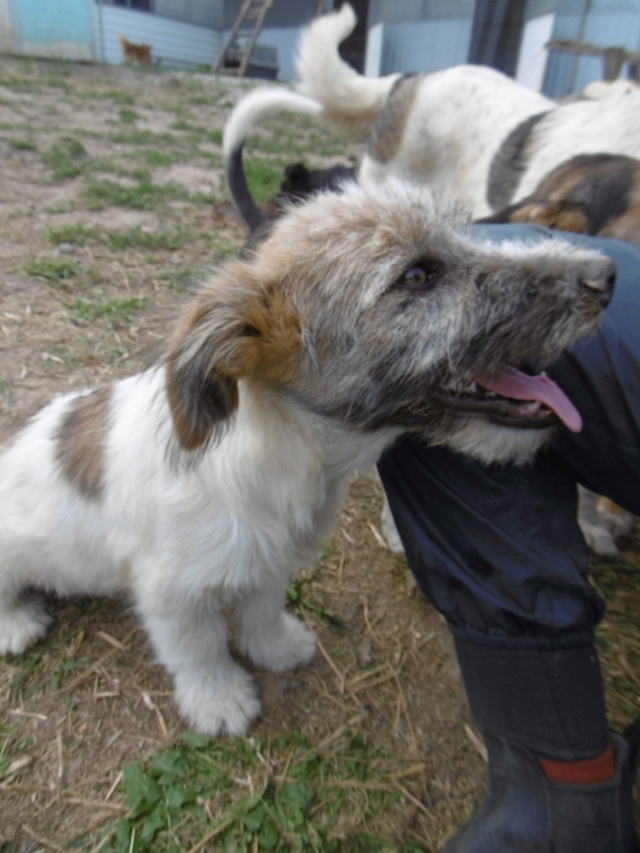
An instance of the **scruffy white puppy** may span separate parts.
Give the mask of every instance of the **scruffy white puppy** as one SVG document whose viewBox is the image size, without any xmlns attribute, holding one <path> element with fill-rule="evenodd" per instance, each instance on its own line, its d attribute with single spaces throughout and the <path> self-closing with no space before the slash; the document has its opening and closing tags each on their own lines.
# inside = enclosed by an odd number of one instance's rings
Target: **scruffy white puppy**
<svg viewBox="0 0 640 853">
<path fill-rule="evenodd" d="M 44 634 L 49 619 L 41 605 L 20 595 L 27 586 L 67 593 L 129 594 L 162 663 L 175 680 L 175 700 L 188 723 L 203 733 L 241 735 L 260 710 L 253 679 L 230 657 L 223 607 L 235 607 L 236 648 L 259 665 L 279 672 L 310 661 L 315 639 L 300 622 L 282 610 L 290 574 L 309 562 L 335 521 L 348 479 L 358 467 L 366 471 L 393 438 L 409 429 L 487 459 L 523 458 L 543 442 L 559 418 L 577 429 L 576 412 L 561 391 L 544 377 L 526 376 L 516 368 L 525 364 L 543 366 L 596 327 L 612 286 L 612 264 L 598 255 L 558 244 L 532 248 L 473 245 L 442 224 L 427 195 L 393 183 L 368 192 L 354 185 L 291 208 L 249 256 L 223 265 L 180 320 L 163 363 L 107 388 L 60 397 L 34 417 L 0 456 L 0 653 L 18 653 Z"/>
<path fill-rule="evenodd" d="M 473 218 L 480 218 L 527 197 L 550 171 L 577 154 L 606 153 L 640 157 L 640 89 L 615 96 L 560 105 L 488 67 L 462 65 L 427 74 L 394 74 L 379 78 L 363 77 L 339 57 L 338 46 L 355 28 L 356 18 L 352 7 L 345 3 L 339 11 L 315 20 L 301 38 L 298 49 L 297 70 L 300 90 L 323 106 L 326 118 L 356 129 L 369 131 L 367 146 L 359 171 L 359 180 L 377 182 L 391 175 L 423 184 L 462 208 Z"/>
</svg>

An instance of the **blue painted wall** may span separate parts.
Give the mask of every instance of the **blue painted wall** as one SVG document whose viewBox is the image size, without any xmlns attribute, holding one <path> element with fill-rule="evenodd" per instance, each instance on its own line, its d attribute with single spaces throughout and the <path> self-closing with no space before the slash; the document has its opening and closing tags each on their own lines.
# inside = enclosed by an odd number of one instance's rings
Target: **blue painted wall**
<svg viewBox="0 0 640 853">
<path fill-rule="evenodd" d="M 44 44 L 60 42 L 89 45 L 92 40 L 92 25 L 90 4 L 85 0 L 20 0 L 14 5 L 22 41 Z"/>
</svg>

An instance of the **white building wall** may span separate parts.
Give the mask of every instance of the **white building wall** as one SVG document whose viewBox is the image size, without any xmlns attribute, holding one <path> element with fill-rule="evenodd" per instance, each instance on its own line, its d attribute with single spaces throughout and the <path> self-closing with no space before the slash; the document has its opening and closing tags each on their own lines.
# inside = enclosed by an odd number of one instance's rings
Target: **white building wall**
<svg viewBox="0 0 640 853">
<path fill-rule="evenodd" d="M 368 31 L 366 49 L 364 68 L 364 75 L 370 77 L 377 77 L 381 76 L 382 55 L 384 35 L 384 24 L 380 22 L 371 27 Z"/>
<path fill-rule="evenodd" d="M 469 51 L 472 27 L 472 20 L 440 19 L 385 24 L 381 54 L 380 75 L 385 75 L 397 72 L 430 72 L 466 62 Z"/>
<path fill-rule="evenodd" d="M 545 46 L 551 38 L 556 14 L 549 14 L 528 21 L 525 25 L 522 37 L 515 78 L 518 83 L 536 91 L 541 92 L 548 55 Z"/>
</svg>

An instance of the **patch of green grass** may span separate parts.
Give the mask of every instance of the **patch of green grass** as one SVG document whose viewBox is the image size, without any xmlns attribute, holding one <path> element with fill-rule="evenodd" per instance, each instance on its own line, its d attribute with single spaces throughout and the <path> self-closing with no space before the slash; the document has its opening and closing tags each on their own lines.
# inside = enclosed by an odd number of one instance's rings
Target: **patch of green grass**
<svg viewBox="0 0 640 853">
<path fill-rule="evenodd" d="M 108 138 L 115 144 L 140 145 L 150 145 L 175 144 L 177 141 L 174 135 L 167 133 L 156 133 L 149 130 L 133 130 L 128 133 L 115 133 Z"/>
<path fill-rule="evenodd" d="M 197 289 L 204 278 L 204 274 L 202 269 L 191 267 L 172 268 L 160 274 L 158 278 L 162 281 L 171 289 L 179 291 L 192 291 Z"/>
<path fill-rule="evenodd" d="M 251 190 L 251 194 L 257 202 L 262 202 L 266 201 L 275 195 L 278 191 L 283 178 L 283 171 L 281 166 L 259 157 L 247 157 L 244 161 L 245 172 L 248 184 Z"/>
<path fill-rule="evenodd" d="M 180 119 L 171 125 L 171 129 L 181 131 L 187 131 L 192 133 L 199 134 L 204 136 L 206 132 L 206 128 L 194 125 L 184 120 Z"/>
<path fill-rule="evenodd" d="M 162 249 L 170 251 L 175 251 L 192 239 L 188 231 L 180 228 L 172 232 L 146 232 L 138 225 L 125 232 L 109 232 L 107 236 L 108 245 L 111 250 L 119 252 L 131 248 L 143 250 L 153 250 Z"/>
<path fill-rule="evenodd" d="M 161 751 L 147 761 L 124 766 L 123 774 L 128 810 L 126 817 L 111 825 L 102 836 L 103 849 L 123 853 L 139 853 L 150 850 L 166 853 L 177 853 L 195 847 L 223 852 L 256 850 L 292 853 L 378 853 L 394 851 L 412 853 L 420 848 L 412 844 L 401 846 L 359 830 L 397 802 L 400 794 L 384 781 L 377 766 L 386 755 L 369 747 L 362 737 L 345 734 L 343 745 L 330 754 L 319 754 L 303 736 L 294 732 L 278 738 L 237 739 L 230 744 L 185 731 L 179 743 Z M 238 779 L 252 779 L 250 791 L 236 783 Z M 352 815 L 356 801 L 358 808 L 357 827 Z"/>
<path fill-rule="evenodd" d="M 53 179 L 59 181 L 75 177 L 83 173 L 87 165 L 89 158 L 85 148 L 81 143 L 70 137 L 63 137 L 43 154 L 43 160 L 47 166 L 53 170 Z"/>
<path fill-rule="evenodd" d="M 99 209 L 109 206 L 114 206 L 132 209 L 151 209 L 169 199 L 185 199 L 190 197 L 187 190 L 172 183 L 160 184 L 153 184 L 148 177 L 139 178 L 137 185 L 131 186 L 125 186 L 108 180 L 100 181 L 90 180 L 85 189 L 85 198 L 90 209 Z"/>
<path fill-rule="evenodd" d="M 53 361 L 64 365 L 65 370 L 69 371 L 74 370 L 78 367 L 79 362 L 77 349 L 68 347 L 63 345 L 52 346 L 50 352 L 53 357 Z"/>
<path fill-rule="evenodd" d="M 128 107 L 122 107 L 119 111 L 119 118 L 120 122 L 127 124 L 135 124 L 135 122 L 139 120 L 140 116 L 138 113 Z"/>
<path fill-rule="evenodd" d="M 2 79 L 2 86 L 16 93 L 24 93 L 22 94 L 36 93 L 40 91 L 40 87 L 36 81 L 30 78 L 14 77 L 6 77 Z"/>
<path fill-rule="evenodd" d="M 25 123 L 19 124 L 21 123 L 0 122 L 0 131 L 19 131 L 25 133 L 29 133 L 31 129 L 29 124 Z"/>
<path fill-rule="evenodd" d="M 46 85 L 52 88 L 60 89 L 66 92 L 71 91 L 70 85 L 66 80 L 62 79 L 58 76 L 54 76 L 46 78 Z"/>
<path fill-rule="evenodd" d="M 133 313 L 144 308 L 148 302 L 147 298 L 132 297 L 125 299 L 109 299 L 103 290 L 96 289 L 91 296 L 81 297 L 72 302 L 64 305 L 68 309 L 70 321 L 77 325 L 83 325 L 94 322 L 99 319 L 104 320 L 108 328 L 116 328 L 130 325 L 133 320 Z"/>
<path fill-rule="evenodd" d="M 175 158 L 170 154 L 159 151 L 155 149 L 146 149 L 136 153 L 150 168 L 166 167 L 172 165 Z"/>
<path fill-rule="evenodd" d="M 127 172 L 120 167 L 106 160 L 100 159 L 91 160 L 90 167 L 90 171 L 94 173 L 98 172 L 102 173 L 126 176 Z"/>
<path fill-rule="evenodd" d="M 214 129 L 206 133 L 206 139 L 211 142 L 218 145 L 222 145 L 223 135 L 223 131 L 219 129 Z"/>
<path fill-rule="evenodd" d="M 16 150 L 37 151 L 37 147 L 36 143 L 29 139 L 7 139 L 6 141 L 10 147 Z"/>
<path fill-rule="evenodd" d="M 304 610 L 312 612 L 330 629 L 337 632 L 344 632 L 345 628 L 343 623 L 317 602 L 307 593 L 307 581 L 296 578 L 290 582 L 287 588 L 287 603 L 302 619 Z M 316 557 L 318 561 L 324 559 L 329 553 L 328 549 L 324 546 Z"/>
<path fill-rule="evenodd" d="M 110 90 L 104 94 L 104 96 L 112 99 L 116 103 L 124 105 L 132 105 L 136 102 L 134 96 L 127 92 L 119 90 Z"/>
<path fill-rule="evenodd" d="M 0 726 L 0 781 L 6 782 L 18 771 L 31 763 L 31 757 L 25 751 L 32 743 L 32 737 L 28 735 L 18 739 L 14 725 Z"/>
<path fill-rule="evenodd" d="M 80 268 L 78 264 L 66 259 L 43 261 L 32 261 L 24 265 L 24 270 L 28 275 L 45 279 L 48 283 L 54 287 L 60 287 L 64 281 L 77 276 L 80 272 Z"/>
<path fill-rule="evenodd" d="M 97 240 L 100 236 L 95 229 L 86 227 L 82 222 L 78 222 L 62 226 L 59 228 L 54 228 L 48 225 L 48 234 L 50 242 L 54 245 L 62 243 L 69 243 L 75 245 L 84 245 L 88 242 Z"/>
</svg>

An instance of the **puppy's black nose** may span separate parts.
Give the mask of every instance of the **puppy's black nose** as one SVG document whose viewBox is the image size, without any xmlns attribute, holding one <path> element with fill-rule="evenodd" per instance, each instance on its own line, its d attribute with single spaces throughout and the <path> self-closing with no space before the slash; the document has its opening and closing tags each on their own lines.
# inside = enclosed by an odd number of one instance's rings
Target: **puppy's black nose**
<svg viewBox="0 0 640 853">
<path fill-rule="evenodd" d="M 610 304 L 613 295 L 616 279 L 616 268 L 613 261 L 608 261 L 599 274 L 586 276 L 581 280 L 581 284 L 590 291 L 590 295 L 596 300 L 603 310 Z"/>
</svg>

